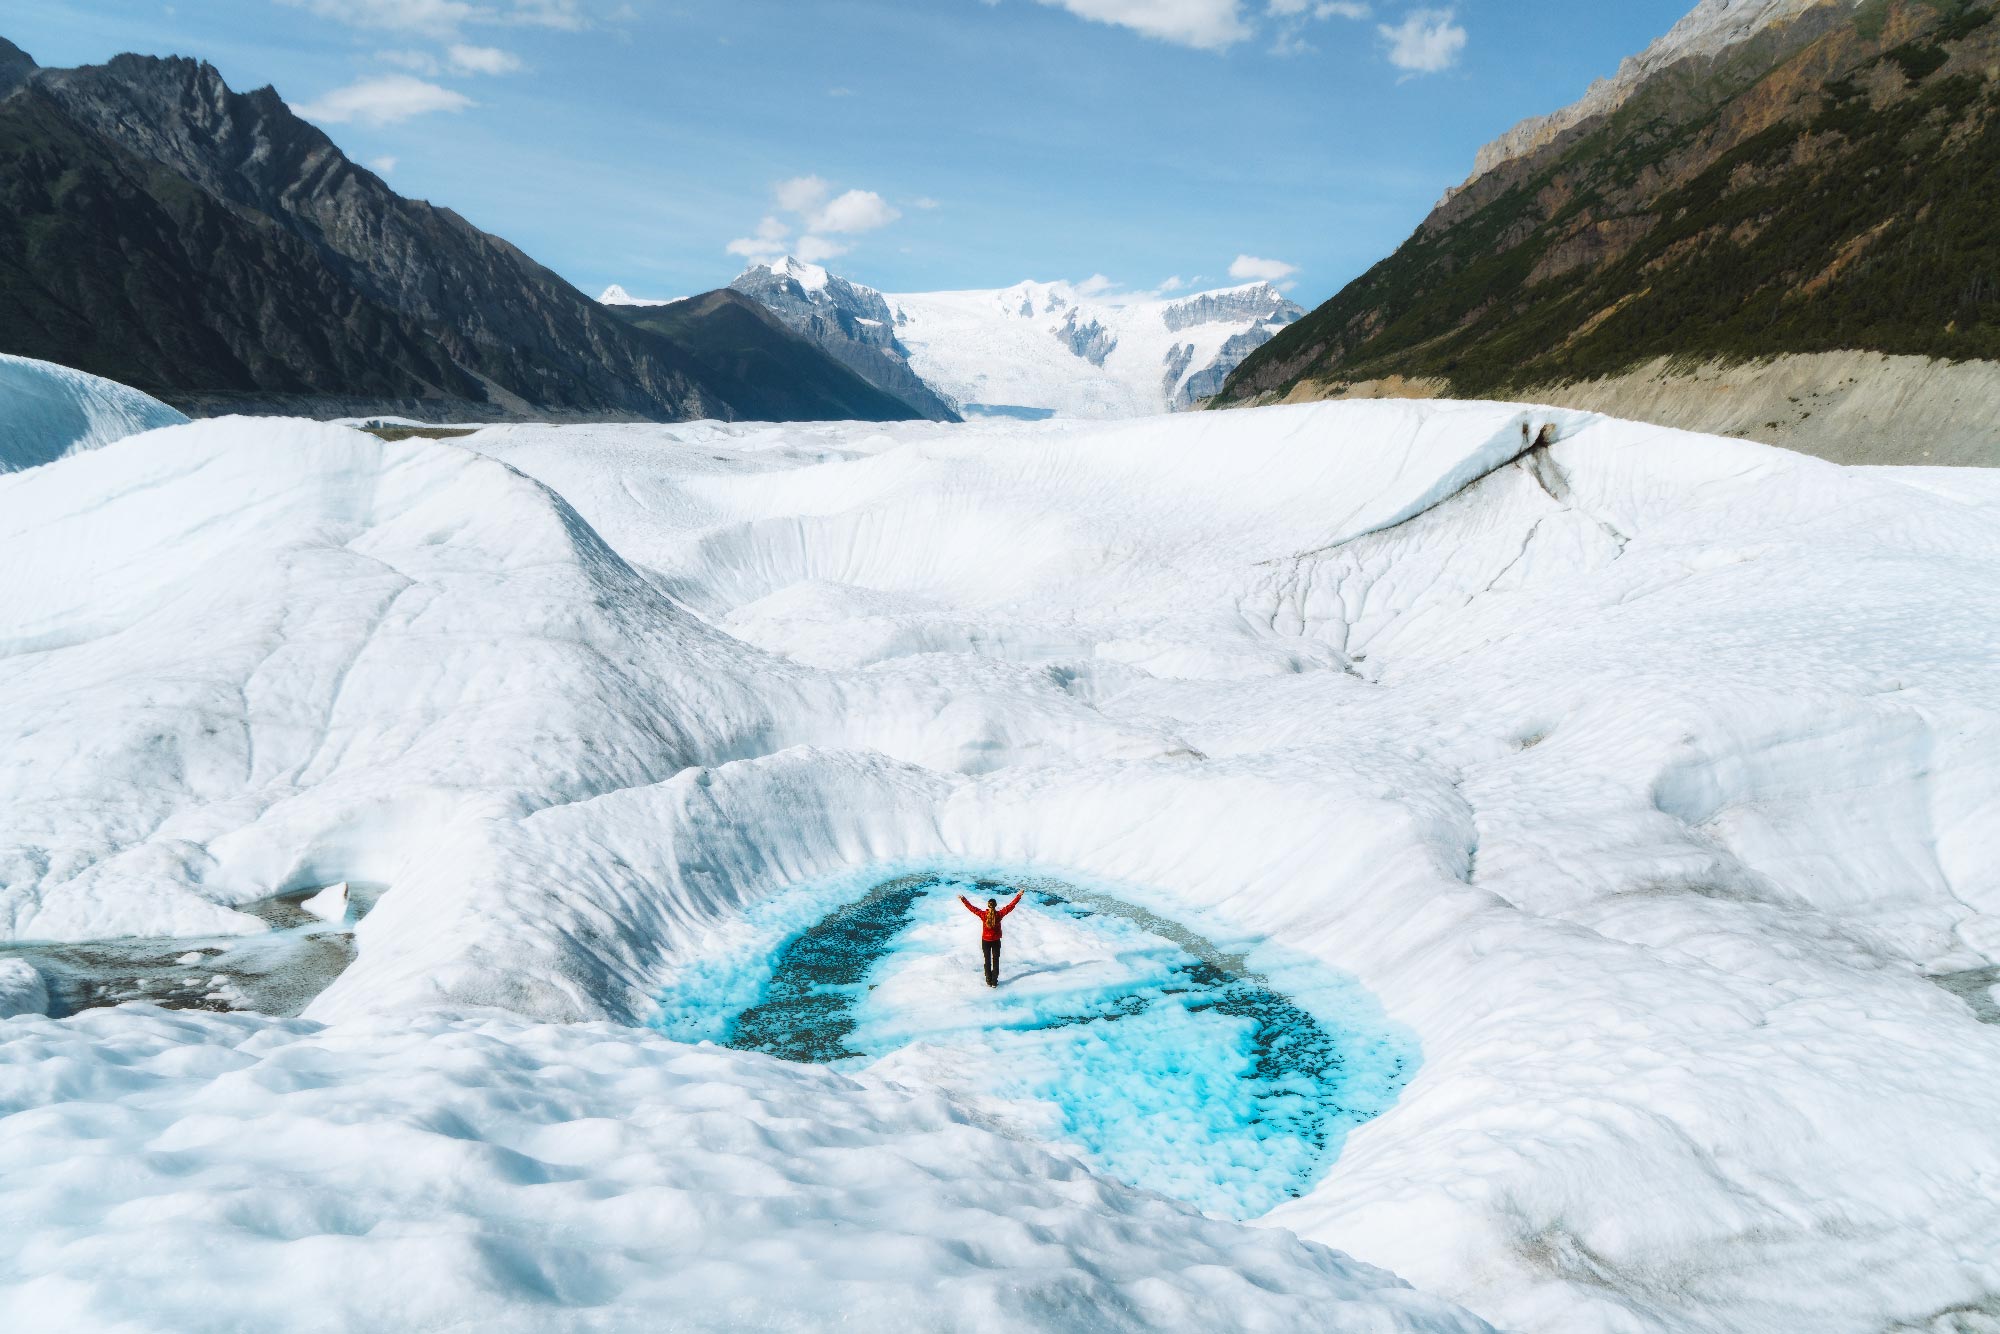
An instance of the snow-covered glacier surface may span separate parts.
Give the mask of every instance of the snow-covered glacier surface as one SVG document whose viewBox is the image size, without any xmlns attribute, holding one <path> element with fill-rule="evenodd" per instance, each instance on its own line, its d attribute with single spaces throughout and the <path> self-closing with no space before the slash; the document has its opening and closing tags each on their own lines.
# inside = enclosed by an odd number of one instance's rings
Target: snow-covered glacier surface
<svg viewBox="0 0 2000 1334">
<path fill-rule="evenodd" d="M 1103 888 L 1087 889 L 1032 876 L 898 875 L 883 881 L 879 872 L 796 889 L 757 905 L 734 934 L 696 952 L 662 992 L 656 1026 L 684 1041 L 709 1040 L 814 1063 L 894 1069 L 900 1078 L 947 1088 L 1033 1139 L 1066 1145 L 1108 1174 L 1225 1216 L 1250 1218 L 1307 1193 L 1336 1162 L 1348 1131 L 1386 1110 L 1420 1060 L 1415 1046 L 1358 987 L 1307 959 L 1288 959 L 1261 941 L 1216 941 Z M 1014 919 L 998 995 L 963 988 L 961 897 L 976 905 L 1020 893 L 1031 911 Z"/>
<path fill-rule="evenodd" d="M 77 451 L 95 448 L 136 433 L 187 421 L 182 413 L 139 391 L 107 379 L 44 361 L 0 352 L 0 473 L 33 467 Z"/>
<path fill-rule="evenodd" d="M 2000 1031 L 1986 995 L 2000 955 L 2000 481 L 1950 470 L 1850 470 L 1748 444 L 1511 405 L 1348 403 L 1117 423 L 491 428 L 456 443 L 385 443 L 342 427 L 244 419 L 171 427 L 0 480 L 0 934 L 19 943 L 257 936 L 259 903 L 343 882 L 380 888 L 347 968 L 296 1020 L 132 1006 L 0 1021 L 0 1305 L 46 1327 L 772 1328 L 832 1318 L 896 1327 L 1657 1330 L 1967 1330 L 2000 1317 Z M 974 923 L 940 891 L 866 930 L 859 981 L 805 974 L 847 1027 L 832 1065 L 694 1043 L 779 1000 L 797 933 L 905 875 L 1042 885 L 1010 920 L 1002 991 L 981 985 Z M 1258 1014 L 1337 1048 L 1340 1077 L 1285 1086 L 1256 1068 Z M 1271 1135 L 1245 1152 L 1246 1106 L 1286 1126 L 1349 1111 L 1318 1161 Z M 62 991 L 8 966 L 9 1009 Z M 1145 1115 L 1177 1127 L 1151 1145 L 1117 1133 Z M 1121 1014 L 1055 1025 L 1074 1002 Z"/>
<path fill-rule="evenodd" d="M 888 295 L 896 336 L 907 349 L 909 365 L 924 381 L 953 399 L 969 415 L 1056 416 L 1114 420 L 1185 409 L 1219 392 L 1230 371 L 1305 311 L 1268 282 L 1175 296 L 1110 292 L 1063 282 L 1030 281 L 999 289 Z"/>
</svg>

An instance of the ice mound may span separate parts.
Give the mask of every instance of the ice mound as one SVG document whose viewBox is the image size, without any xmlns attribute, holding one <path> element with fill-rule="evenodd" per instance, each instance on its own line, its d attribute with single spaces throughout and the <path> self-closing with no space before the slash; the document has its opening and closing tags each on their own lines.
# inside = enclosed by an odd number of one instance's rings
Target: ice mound
<svg viewBox="0 0 2000 1334">
<path fill-rule="evenodd" d="M 300 905 L 302 910 L 324 921 L 343 925 L 349 922 L 352 909 L 350 901 L 348 884 L 343 881 L 326 888 L 303 900 Z"/>
<path fill-rule="evenodd" d="M 16 958 L 0 958 L 0 1020 L 21 1015 L 43 1015 L 49 1010 L 50 999 L 45 980 L 39 971 L 27 961 Z"/>
<path fill-rule="evenodd" d="M 175 427 L 0 480 L 0 929 L 16 939 L 252 933 L 251 901 L 346 880 L 389 887 L 352 936 L 359 955 L 296 1025 L 173 1028 L 184 1078 L 274 1114 L 266 1096 L 302 1096 L 299 1144 L 369 1143 L 256 1223 L 330 1258 L 297 1271 L 336 1275 L 362 1224 L 348 1187 L 426 1171 L 435 1130 L 533 1200 L 620 1199 L 577 1248 L 615 1255 L 655 1219 L 622 1194 L 615 1150 L 542 1184 L 513 1122 L 464 1115 L 451 1081 L 563 1080 L 580 1055 L 528 1021 L 644 1021 L 679 971 L 748 957 L 759 906 L 863 868 L 1006 868 L 1096 887 L 1216 940 L 1256 939 L 1353 981 L 1421 1045 L 1422 1065 L 1385 1112 L 1350 1129 L 1331 1167 L 1259 1220 L 1382 1266 L 1512 1329 L 1871 1334 L 1989 1308 L 2000 1289 L 2000 1049 L 1987 1007 L 2000 932 L 2000 477 L 1916 470 L 1851 470 L 1740 443 L 1509 404 L 1331 404 L 1126 424 L 499 427 L 455 445 L 382 443 L 332 426 L 226 421 Z M 176 1168 L 189 1282 L 230 1283 L 236 1251 L 194 1245 L 238 1226 L 259 1135 L 205 1135 L 199 1110 L 165 1133 L 114 1067 L 119 1042 L 167 1021 L 135 1007 L 17 1029 L 104 1048 L 104 1061 L 0 1064 L 84 1173 L 103 1128 L 127 1122 Z M 854 1011 L 856 1040 L 891 1052 L 858 1086 L 895 1078 L 997 1133 L 990 1200 L 1024 1201 L 1055 1149 L 1093 1151 L 1033 1105 L 1080 1082 L 1056 1055 L 1020 1051 L 1024 1089 L 982 1085 L 950 1056 L 984 1040 L 942 1001 L 923 1032 L 889 999 L 976 976 L 913 923 L 894 968 Z M 435 1229 L 413 1203 L 383 1235 L 461 1238 L 497 1322 L 578 1318 L 606 1288 L 556 1243 L 498 1242 L 464 1220 L 516 1206 L 483 1189 Z M 623 1062 L 681 1065 L 720 1120 L 761 1076 L 832 1099 L 836 1074 L 593 1027 Z M 44 1303 L 113 1301 L 125 1257 L 65 1241 L 5 1273 Z M 910 1244 L 894 1199 L 841 1219 L 909 1274 L 959 1274 L 967 1253 Z M 1157 1244 L 1160 1299 L 1245 1234 L 1153 1198 L 1188 1230 Z M 811 1125 L 747 1135 L 768 1199 L 789 1199 Z M 864 1142 L 893 1144 L 912 1123 L 872 1094 L 839 1104 Z M 1163 1021 L 1169 955 L 1105 962 Z M 632 1104 L 561 1102 L 613 1143 L 646 1122 Z M 788 1249 L 758 1270 L 772 1304 L 816 1297 Z M 995 1283 L 979 1318 L 1004 1328 L 1057 1309 Z M 30 1238 L 65 1222 L 53 1187 L 6 1206 Z M 1094 928 L 1049 916 L 1064 966 L 1081 969 Z M 223 1068 L 262 1044 L 292 1053 L 246 1088 Z M 1078 1198 L 1140 1199 L 1106 1171 L 1066 1178 Z M 367 1074 L 403 1050 L 439 1069 L 430 1081 Z M 124 1180 L 111 1168 L 90 1187 L 108 1219 Z M 696 1241 L 662 1230 L 655 1274 Z"/>
<path fill-rule="evenodd" d="M 567 506 L 509 468 L 456 449 L 384 442 L 345 427 L 231 418 L 159 432 L 0 481 L 0 508 L 25 520 L 0 532 L 0 562 L 11 574 L 0 611 L 0 743 L 14 761 L 0 771 L 0 796 L 12 815 L 12 862 L 0 860 L 0 934 L 51 941 L 261 930 L 228 906 L 291 888 L 352 879 L 392 882 L 405 854 L 461 809 L 518 810 L 666 777 L 693 761 L 722 756 L 764 727 L 771 690 L 782 692 L 784 673 L 676 610 L 613 554 Z"/>
<path fill-rule="evenodd" d="M 93 449 L 134 434 L 188 421 L 182 413 L 139 391 L 107 379 L 47 362 L 0 352 L 0 473 L 34 467 L 78 451 Z"/>
<path fill-rule="evenodd" d="M 1069 1160 L 979 1127 L 945 1098 L 604 1025 L 533 1027 L 497 1019 L 324 1029 L 310 1024 L 140 1009 L 0 1025 L 0 1212 L 34 1221 L 0 1261 L 0 1305 L 34 1328 L 535 1330 L 770 1329 L 849 1324 L 873 1329 L 1142 1330 L 1171 1327 L 1482 1334 L 1491 1327 L 1382 1273 L 1282 1231 L 1227 1224 L 1089 1175 Z"/>
<path fill-rule="evenodd" d="M 1249 941 L 1227 948 L 1107 894 L 1033 881 L 1009 925 L 1001 991 L 985 989 L 957 896 L 1011 898 L 1013 883 L 918 874 L 896 878 L 844 903 L 851 877 L 828 890 L 811 886 L 762 905 L 751 915 L 761 937 L 791 931 L 764 968 L 754 959 L 704 957 L 661 995 L 657 1026 L 683 1041 L 711 1040 L 798 1060 L 892 1071 L 901 1078 L 953 1089 L 1043 1142 L 1069 1143 L 1108 1174 L 1225 1216 L 1252 1218 L 1311 1189 L 1337 1158 L 1348 1131 L 1384 1111 L 1419 1062 L 1415 1047 L 1353 986 L 1302 959 L 1275 969 Z M 794 930 L 802 914 L 826 915 Z"/>
</svg>

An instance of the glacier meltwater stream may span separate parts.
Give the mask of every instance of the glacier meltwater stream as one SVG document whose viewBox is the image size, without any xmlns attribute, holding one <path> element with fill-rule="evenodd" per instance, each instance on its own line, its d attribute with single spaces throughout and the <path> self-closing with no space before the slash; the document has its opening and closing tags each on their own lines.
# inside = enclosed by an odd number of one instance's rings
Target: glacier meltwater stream
<svg viewBox="0 0 2000 1334">
<path fill-rule="evenodd" d="M 1336 1161 L 1349 1130 L 1386 1110 L 1418 1065 L 1418 1047 L 1356 983 L 1326 966 L 1253 940 L 1217 940 L 1107 892 L 1030 877 L 984 878 L 918 874 L 794 890 L 761 905 L 720 944 L 676 975 L 661 994 L 657 1025 L 671 1035 L 938 1085 L 997 1123 L 1075 1151 L 1102 1172 L 1225 1216 L 1252 1218 L 1310 1189 Z M 1022 910 L 1008 918 L 1001 988 L 989 991 L 980 980 L 977 924 L 957 901 L 1009 897 L 1025 888 Z"/>
</svg>

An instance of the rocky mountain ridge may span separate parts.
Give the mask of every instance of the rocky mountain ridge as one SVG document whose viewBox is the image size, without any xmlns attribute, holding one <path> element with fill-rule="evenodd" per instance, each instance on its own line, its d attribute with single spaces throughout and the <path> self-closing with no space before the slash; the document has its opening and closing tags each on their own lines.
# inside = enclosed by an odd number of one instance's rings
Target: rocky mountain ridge
<svg viewBox="0 0 2000 1334">
<path fill-rule="evenodd" d="M 478 229 L 450 209 L 400 196 L 290 109 L 271 87 L 238 94 L 204 61 L 126 55 L 74 70 L 39 69 L 25 52 L 0 38 L 0 349 L 105 375 L 193 411 L 286 411 L 315 415 L 391 412 L 424 417 L 678 420 L 742 415 L 744 408 L 705 380 L 701 361 L 669 339 L 628 325 L 509 243 Z"/>
<path fill-rule="evenodd" d="M 752 266 L 728 286 L 762 304 L 793 330 L 812 340 L 832 357 L 880 389 L 903 401 L 919 416 L 938 421 L 959 421 L 957 405 L 937 392 L 909 367 L 907 353 L 896 336 L 895 316 L 880 293 L 829 273 L 826 269 L 789 257 L 774 264 Z"/>
<path fill-rule="evenodd" d="M 1841 387 L 1809 378 L 1844 361 L 1823 360 L 1758 376 L 1717 374 L 1717 368 L 1848 353 L 1877 355 L 1854 366 L 1910 365 L 1908 384 L 1932 383 L 1921 365 L 2000 362 L 2000 29 L 1992 0 L 1869 0 L 1812 6 L 1713 55 L 1688 58 L 1643 80 L 1614 112 L 1584 120 L 1524 157 L 1502 163 L 1444 202 L 1398 251 L 1243 362 L 1220 396 L 1224 404 L 1391 393 L 1517 398 L 1613 409 L 1631 397 L 1658 404 L 1681 388 L 1692 406 L 1674 421 L 1843 457 L 1889 458 L 1943 452 L 2000 461 L 1976 420 L 1927 398 L 1899 420 L 1880 416 L 1898 394 L 1863 394 L 1869 410 L 1810 416 Z M 1805 416 L 1773 408 L 1750 424 L 1748 408 L 1785 385 Z M 1931 436 L 1922 446 L 1906 432 L 1919 418 Z"/>
<path fill-rule="evenodd" d="M 1479 150 L 1467 185 L 1489 171 L 1548 145 L 1567 130 L 1587 120 L 1616 111 L 1648 78 L 1687 59 L 1716 56 L 1773 26 L 1788 23 L 1817 6 L 1838 5 L 1851 9 L 1863 0 L 1704 0 L 1665 34 L 1636 55 L 1626 58 L 1614 76 L 1595 80 L 1580 100 L 1547 115 L 1528 118 Z"/>
</svg>

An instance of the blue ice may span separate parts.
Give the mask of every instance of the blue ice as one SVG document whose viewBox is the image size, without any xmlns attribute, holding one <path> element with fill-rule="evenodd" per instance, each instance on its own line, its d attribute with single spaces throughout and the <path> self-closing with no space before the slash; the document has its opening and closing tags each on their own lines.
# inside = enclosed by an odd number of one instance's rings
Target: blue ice
<svg viewBox="0 0 2000 1334">
<path fill-rule="evenodd" d="M 1031 877 L 918 874 L 886 878 L 880 873 L 787 892 L 757 907 L 725 943 L 682 969 L 661 993 L 657 1026 L 672 1035 L 849 1068 L 879 1064 L 922 1074 L 1005 1113 L 1007 1120 L 1069 1146 L 1109 1175 L 1227 1217 L 1252 1218 L 1311 1189 L 1335 1163 L 1349 1131 L 1387 1109 L 1419 1063 L 1418 1046 L 1352 978 L 1257 940 L 1230 940 L 1154 914 L 1109 891 Z M 1009 899 L 1025 886 L 1022 909 L 1009 918 L 999 991 L 980 982 L 977 923 L 956 900 Z"/>
</svg>

